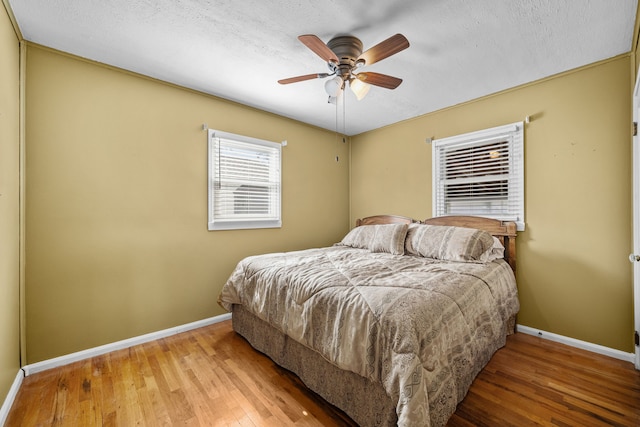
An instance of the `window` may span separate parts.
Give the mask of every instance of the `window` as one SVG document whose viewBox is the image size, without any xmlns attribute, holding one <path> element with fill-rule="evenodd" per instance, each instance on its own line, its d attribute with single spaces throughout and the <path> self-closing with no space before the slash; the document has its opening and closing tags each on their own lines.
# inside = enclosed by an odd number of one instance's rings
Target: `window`
<svg viewBox="0 0 640 427">
<path fill-rule="evenodd" d="M 281 144 L 242 136 L 210 129 L 208 135 L 209 182 L 208 187 L 209 200 L 208 207 L 208 230 L 214 230 L 261 228 L 276 228 L 281 226 Z"/>
<path fill-rule="evenodd" d="M 524 151 L 523 122 L 508 125 L 436 140 L 432 142 L 433 180 L 433 216 L 454 215 L 474 215 L 512 221 L 516 221 L 518 230 L 524 230 L 524 184 L 523 161 Z"/>
</svg>

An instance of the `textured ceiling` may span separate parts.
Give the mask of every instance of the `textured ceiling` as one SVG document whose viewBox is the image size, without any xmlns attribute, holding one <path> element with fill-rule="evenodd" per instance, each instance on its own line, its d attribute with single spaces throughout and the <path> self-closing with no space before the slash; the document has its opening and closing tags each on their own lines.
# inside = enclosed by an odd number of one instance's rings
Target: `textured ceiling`
<svg viewBox="0 0 640 427">
<path fill-rule="evenodd" d="M 255 107 L 321 127 L 354 135 L 628 52 L 632 46 L 637 0 L 490 0 L 480 1 L 458 0 L 329 0 L 322 2 L 303 0 L 280 1 L 248 0 L 8 0 L 24 38 L 29 41 Z M 403 78 L 403 83 L 395 90 L 373 87 L 365 98 L 359 102 L 349 91 L 344 102 L 345 112 L 328 103 L 322 80 L 311 80 L 284 86 L 276 82 L 282 78 L 327 71 L 326 64 L 296 38 L 302 34 L 315 34 L 326 42 L 335 35 L 350 34 L 360 38 L 366 49 L 396 33 L 403 33 L 412 44 L 408 49 L 364 69 Z"/>
</svg>

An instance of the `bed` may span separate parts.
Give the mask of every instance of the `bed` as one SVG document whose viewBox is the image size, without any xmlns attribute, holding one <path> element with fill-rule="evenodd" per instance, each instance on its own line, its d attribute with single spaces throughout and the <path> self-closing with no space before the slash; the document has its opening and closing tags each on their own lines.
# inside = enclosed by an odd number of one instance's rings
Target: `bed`
<svg viewBox="0 0 640 427">
<path fill-rule="evenodd" d="M 356 220 L 356 226 L 338 243 L 330 247 L 247 257 L 238 263 L 221 292 L 218 302 L 232 313 L 233 328 L 257 350 L 266 354 L 279 365 L 297 374 L 309 388 L 346 413 L 358 424 L 364 426 L 440 426 L 445 424 L 467 392 L 473 380 L 514 330 L 519 305 L 515 277 L 516 257 L 515 244 L 516 232 L 515 223 L 475 217 L 440 217 L 420 221 L 403 216 L 379 215 Z"/>
</svg>

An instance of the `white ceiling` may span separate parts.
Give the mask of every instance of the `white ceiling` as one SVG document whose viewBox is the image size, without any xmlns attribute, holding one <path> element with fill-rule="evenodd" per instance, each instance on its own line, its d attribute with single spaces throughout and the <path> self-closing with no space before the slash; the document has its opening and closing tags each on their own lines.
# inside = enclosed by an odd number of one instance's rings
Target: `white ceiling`
<svg viewBox="0 0 640 427">
<path fill-rule="evenodd" d="M 338 130 L 354 135 L 628 52 L 632 46 L 637 0 L 385 0 L 315 1 L 301 0 L 8 0 L 24 38 L 29 41 L 255 107 L 327 129 Z M 408 49 L 364 69 L 403 78 L 403 83 L 395 90 L 373 87 L 363 100 L 357 101 L 351 92 L 347 93 L 345 114 L 329 104 L 322 80 L 311 80 L 283 86 L 276 80 L 294 76 L 327 71 L 326 64 L 296 38 L 302 34 L 315 34 L 325 42 L 339 34 L 351 34 L 361 39 L 365 50 L 396 33 L 403 33 L 412 44 Z"/>
</svg>

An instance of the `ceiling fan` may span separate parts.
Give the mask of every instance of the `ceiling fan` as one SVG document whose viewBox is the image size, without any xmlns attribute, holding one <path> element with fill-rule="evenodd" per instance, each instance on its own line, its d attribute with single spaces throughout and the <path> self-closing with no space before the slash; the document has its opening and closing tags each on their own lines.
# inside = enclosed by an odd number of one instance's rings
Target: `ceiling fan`
<svg viewBox="0 0 640 427">
<path fill-rule="evenodd" d="M 358 38 L 348 35 L 335 36 L 326 45 L 321 39 L 314 35 L 302 35 L 298 37 L 301 42 L 326 62 L 330 71 L 329 73 L 315 73 L 279 80 L 279 84 L 288 84 L 318 78 L 335 77 L 325 82 L 325 89 L 329 95 L 329 102 L 333 102 L 343 88 L 348 84 L 359 100 L 364 97 L 372 85 L 390 89 L 394 89 L 402 83 L 402 79 L 375 72 L 357 71 L 366 65 L 371 65 L 403 50 L 409 47 L 409 41 L 401 34 L 396 34 L 363 52 L 363 44 Z"/>
</svg>

